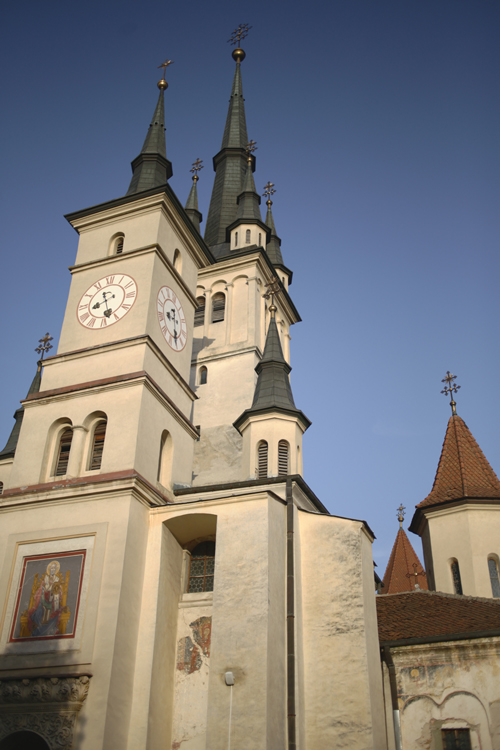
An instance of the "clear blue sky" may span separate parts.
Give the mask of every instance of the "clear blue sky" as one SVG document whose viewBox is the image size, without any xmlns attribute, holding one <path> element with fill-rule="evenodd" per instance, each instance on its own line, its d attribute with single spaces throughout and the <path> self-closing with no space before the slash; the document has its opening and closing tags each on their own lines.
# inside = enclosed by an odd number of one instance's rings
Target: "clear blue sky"
<svg viewBox="0 0 500 750">
<path fill-rule="evenodd" d="M 291 293 L 304 321 L 292 329 L 292 385 L 296 403 L 314 423 L 304 437 L 305 480 L 333 513 L 366 519 L 375 532 L 374 557 L 382 574 L 397 531 L 396 508 L 402 502 L 409 511 L 430 492 L 450 410 L 440 382 L 448 369 L 459 375 L 458 413 L 464 418 L 495 470 L 499 473 L 499 261 L 500 3 L 496 0 L 334 0 L 330 2 L 156 2 L 56 2 L 12 4 L 3 9 L 2 72 L 2 180 L 0 236 L 2 249 L 2 344 L 0 442 L 4 445 L 12 427 L 12 414 L 27 390 L 36 369 L 35 345 L 47 330 L 58 341 L 78 238 L 62 215 L 125 194 L 131 176 L 130 161 L 139 153 L 157 98 L 158 65 L 168 56 L 176 62 L 169 68 L 166 101 L 167 153 L 175 171 L 170 183 L 183 203 L 191 185 L 189 166 L 198 156 L 205 161 L 199 184 L 200 208 L 206 218 L 213 177 L 210 161 L 220 146 L 234 67 L 226 41 L 239 22 L 252 24 L 242 69 L 249 137 L 258 142 L 256 186 L 272 181 L 277 188 L 273 210 L 286 264 L 295 271 Z M 410 536 L 420 556 L 419 538 Z"/>
</svg>

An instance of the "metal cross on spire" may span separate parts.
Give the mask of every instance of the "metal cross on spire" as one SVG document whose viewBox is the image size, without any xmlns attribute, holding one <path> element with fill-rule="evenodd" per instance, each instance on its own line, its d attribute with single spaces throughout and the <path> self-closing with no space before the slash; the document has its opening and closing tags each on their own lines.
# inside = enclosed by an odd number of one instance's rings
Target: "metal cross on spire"
<svg viewBox="0 0 500 750">
<path fill-rule="evenodd" d="M 240 24 L 237 29 L 233 31 L 229 40 L 226 41 L 232 45 L 236 45 L 239 47 L 242 40 L 245 39 L 249 31 L 252 27 L 248 24 Z"/>
<path fill-rule="evenodd" d="M 40 355 L 40 360 L 43 360 L 45 353 L 49 351 L 53 347 L 50 343 L 53 339 L 47 331 L 44 337 L 39 340 L 39 346 L 34 350 Z"/>
<path fill-rule="evenodd" d="M 266 300 L 271 299 L 271 304 L 269 308 L 272 317 L 274 317 L 274 312 L 275 314 L 277 308 L 274 304 L 274 295 L 278 294 L 281 290 L 281 285 L 277 277 L 272 277 L 270 281 L 266 285 L 266 292 L 262 295 Z"/>
<path fill-rule="evenodd" d="M 274 188 L 274 183 L 273 183 L 269 181 L 268 182 L 264 187 L 264 191 L 263 196 L 267 198 L 266 205 L 270 206 L 272 203 L 271 196 L 275 194 L 276 190 Z"/>
<path fill-rule="evenodd" d="M 253 140 L 252 140 L 247 143 L 246 147 L 247 159 L 248 163 L 252 162 L 252 157 L 254 152 L 258 148 L 255 141 Z"/>
<path fill-rule="evenodd" d="M 158 88 L 163 89 L 164 89 L 168 88 L 168 84 L 165 79 L 165 73 L 166 69 L 169 65 L 173 64 L 174 61 L 166 59 L 165 62 L 158 66 L 158 68 L 162 68 L 163 69 L 163 73 L 162 78 L 158 83 Z"/>
<path fill-rule="evenodd" d="M 402 529 L 402 525 L 404 520 L 405 512 L 405 505 L 404 507 L 401 503 L 399 507 L 397 510 L 397 517 L 400 524 L 400 529 Z"/>
<path fill-rule="evenodd" d="M 450 405 L 452 409 L 452 415 L 456 415 L 456 403 L 453 399 L 453 394 L 456 394 L 458 390 L 462 387 L 453 383 L 453 381 L 458 377 L 447 371 L 446 377 L 440 382 L 447 384 L 441 392 L 442 394 L 447 395 L 449 394 L 451 398 Z"/>
<path fill-rule="evenodd" d="M 197 158 L 195 162 L 192 163 L 192 168 L 189 172 L 193 173 L 193 182 L 197 182 L 199 178 L 198 173 L 203 168 L 203 161 L 198 158 Z"/>
</svg>

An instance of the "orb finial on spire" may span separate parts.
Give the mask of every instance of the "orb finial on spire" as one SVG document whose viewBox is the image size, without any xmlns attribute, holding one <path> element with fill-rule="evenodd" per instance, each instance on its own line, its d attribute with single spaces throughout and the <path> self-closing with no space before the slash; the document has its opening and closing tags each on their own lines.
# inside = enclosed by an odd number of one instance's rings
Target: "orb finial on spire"
<svg viewBox="0 0 500 750">
<path fill-rule="evenodd" d="M 252 162 L 252 158 L 253 154 L 258 147 L 257 146 L 255 141 L 251 140 L 246 146 L 247 162 L 250 163 Z"/>
<path fill-rule="evenodd" d="M 168 88 L 168 84 L 165 79 L 165 73 L 166 69 L 169 65 L 173 64 L 174 61 L 166 59 L 165 62 L 158 66 L 158 68 L 162 68 L 163 69 L 163 73 L 162 78 L 157 84 L 158 88 L 164 90 Z"/>
<path fill-rule="evenodd" d="M 273 202 L 272 203 L 271 197 L 276 191 L 274 188 L 274 183 L 273 183 L 269 181 L 268 182 L 264 187 L 264 191 L 263 196 L 267 198 L 266 204 L 269 208 L 271 206 Z"/>
<path fill-rule="evenodd" d="M 232 54 L 233 59 L 235 60 L 237 64 L 241 63 L 245 58 L 246 55 L 244 51 L 240 46 L 241 41 L 248 35 L 248 31 L 252 28 L 249 24 L 240 24 L 237 29 L 233 31 L 229 40 L 227 41 L 232 45 L 237 45 L 233 51 Z"/>
<path fill-rule="evenodd" d="M 192 163 L 192 169 L 189 171 L 194 174 L 193 175 L 192 179 L 195 184 L 199 179 L 198 172 L 203 168 L 203 161 L 198 158 L 197 158 L 195 162 Z"/>
<path fill-rule="evenodd" d="M 402 505 L 402 502 L 397 510 L 397 517 L 400 524 L 400 529 L 402 529 L 402 525 L 404 520 L 405 512 L 405 506 Z"/>
<path fill-rule="evenodd" d="M 453 381 L 456 380 L 456 376 L 447 371 L 446 377 L 440 382 L 447 384 L 441 392 L 442 394 L 447 395 L 449 394 L 451 398 L 450 405 L 452 409 L 452 416 L 457 415 L 456 408 L 456 403 L 453 399 L 453 394 L 457 392 L 461 387 L 461 386 L 454 384 Z"/>
</svg>

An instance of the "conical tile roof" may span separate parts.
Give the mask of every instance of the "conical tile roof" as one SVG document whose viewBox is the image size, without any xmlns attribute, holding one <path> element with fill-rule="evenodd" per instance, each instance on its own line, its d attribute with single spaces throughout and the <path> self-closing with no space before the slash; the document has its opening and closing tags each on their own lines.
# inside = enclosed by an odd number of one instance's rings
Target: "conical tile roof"
<svg viewBox="0 0 500 750">
<path fill-rule="evenodd" d="M 400 528 L 397 535 L 384 576 L 382 594 L 390 594 L 399 593 L 407 591 L 414 591 L 416 583 L 421 590 L 428 590 L 427 578 L 423 567 L 404 530 Z"/>
<path fill-rule="evenodd" d="M 450 501 L 468 498 L 489 499 L 500 499 L 500 482 L 466 424 L 458 415 L 453 415 L 449 421 L 437 470 L 432 490 L 425 500 L 418 504 L 416 508 L 424 508 Z"/>
<path fill-rule="evenodd" d="M 164 101 L 164 89 L 161 88 L 156 107 L 140 154 L 132 163 L 133 174 L 127 195 L 138 193 L 166 184 L 168 179 L 172 176 L 172 163 L 166 159 Z"/>
</svg>

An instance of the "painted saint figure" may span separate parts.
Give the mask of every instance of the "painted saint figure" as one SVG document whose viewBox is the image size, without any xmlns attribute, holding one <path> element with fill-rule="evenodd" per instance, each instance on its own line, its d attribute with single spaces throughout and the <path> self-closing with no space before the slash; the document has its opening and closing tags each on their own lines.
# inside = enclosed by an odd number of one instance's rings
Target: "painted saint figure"
<svg viewBox="0 0 500 750">
<path fill-rule="evenodd" d="M 48 564 L 45 575 L 41 576 L 38 582 L 38 586 L 35 592 L 33 605 L 28 611 L 28 628 L 31 636 L 47 636 L 59 634 L 59 621 L 64 608 L 62 606 L 62 594 L 61 579 L 59 575 L 60 565 L 58 561 L 53 560 Z"/>
</svg>

